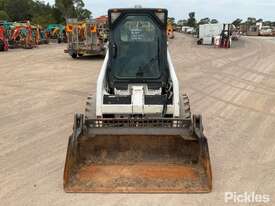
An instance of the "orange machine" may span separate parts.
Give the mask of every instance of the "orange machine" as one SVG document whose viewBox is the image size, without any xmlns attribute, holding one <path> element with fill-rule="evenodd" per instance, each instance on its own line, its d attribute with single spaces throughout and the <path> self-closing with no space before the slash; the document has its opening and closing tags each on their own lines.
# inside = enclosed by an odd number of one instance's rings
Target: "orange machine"
<svg viewBox="0 0 275 206">
<path fill-rule="evenodd" d="M 174 31 L 173 24 L 170 22 L 168 22 L 167 27 L 167 35 L 169 39 L 173 39 L 175 36 L 174 35 Z"/>
<path fill-rule="evenodd" d="M 12 27 L 11 34 L 9 40 L 11 48 L 16 48 L 20 47 L 28 49 L 34 48 L 33 47 L 35 43 L 35 42 L 32 35 L 32 28 L 30 24 L 26 23 L 15 23 L 13 29 Z"/>
<path fill-rule="evenodd" d="M 8 44 L 5 34 L 5 30 L 3 26 L 0 26 L 0 51 L 7 51 L 8 49 Z"/>
</svg>

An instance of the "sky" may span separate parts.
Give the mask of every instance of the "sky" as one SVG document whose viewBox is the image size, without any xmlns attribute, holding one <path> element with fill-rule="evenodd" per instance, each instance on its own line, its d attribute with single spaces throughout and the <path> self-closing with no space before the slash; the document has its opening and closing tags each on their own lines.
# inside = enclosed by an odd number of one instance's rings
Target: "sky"
<svg viewBox="0 0 275 206">
<path fill-rule="evenodd" d="M 106 15 L 109 8 L 124 8 L 133 7 L 136 5 L 140 5 L 144 8 L 167 8 L 169 13 L 169 17 L 175 17 L 177 20 L 182 19 L 188 19 L 188 13 L 192 11 L 196 12 L 196 18 L 199 19 L 207 17 L 212 18 L 218 19 L 220 22 L 229 23 L 237 18 L 246 19 L 249 17 L 261 18 L 265 20 L 270 20 L 275 21 L 275 0 L 112 0 L 84 0 L 86 7 L 93 13 L 93 17 L 101 16 L 102 15 Z M 52 4 L 53 4 L 55 0 L 43 0 Z"/>
</svg>

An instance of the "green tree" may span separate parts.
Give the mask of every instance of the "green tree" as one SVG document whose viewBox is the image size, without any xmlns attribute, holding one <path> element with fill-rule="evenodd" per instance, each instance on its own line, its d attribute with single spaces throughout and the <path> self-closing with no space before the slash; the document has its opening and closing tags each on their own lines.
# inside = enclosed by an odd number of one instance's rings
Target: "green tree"
<svg viewBox="0 0 275 206">
<path fill-rule="evenodd" d="M 79 20 L 88 19 L 90 18 L 92 13 L 87 9 L 80 9 L 82 10 L 78 11 L 77 16 Z"/>
<path fill-rule="evenodd" d="M 187 26 L 194 27 L 196 27 L 197 22 L 196 21 L 195 16 L 195 12 L 190 12 L 189 15 L 189 17 L 187 21 Z"/>
<path fill-rule="evenodd" d="M 2 10 L 6 11 L 6 7 L 8 2 L 9 1 L 11 0 L 0 0 L 0 10 Z"/>
<path fill-rule="evenodd" d="M 58 10 L 61 11 L 63 18 L 66 19 L 70 17 L 73 17 L 74 11 L 74 1 L 72 0 L 55 0 L 55 5 Z"/>
<path fill-rule="evenodd" d="M 186 26 L 187 24 L 187 20 L 179 20 L 177 23 L 178 26 Z"/>
<path fill-rule="evenodd" d="M 10 19 L 8 15 L 5 11 L 1 10 L 0 11 L 0 20 L 7 20 L 8 21 Z"/>
<path fill-rule="evenodd" d="M 218 20 L 217 19 L 213 19 L 209 22 L 212 24 L 217 24 L 218 22 Z"/>
<path fill-rule="evenodd" d="M 210 22 L 210 18 L 208 17 L 201 19 L 198 24 L 200 25 L 205 24 L 209 24 Z"/>
<path fill-rule="evenodd" d="M 172 23 L 173 25 L 175 22 L 175 18 L 173 17 L 168 17 L 168 22 Z"/>
<path fill-rule="evenodd" d="M 53 20 L 54 18 L 56 23 L 61 23 L 61 24 L 65 23 L 65 19 L 63 17 L 62 13 L 58 8 L 54 7 L 55 8 L 52 8 L 51 14 L 52 12 Z M 55 22 L 51 22 L 49 23 L 53 23 Z"/>
<path fill-rule="evenodd" d="M 247 20 L 247 24 L 251 25 L 255 25 L 257 20 L 255 19 L 257 18 L 252 17 L 248 17 Z"/>
<path fill-rule="evenodd" d="M 31 0 L 11 0 L 7 2 L 6 8 L 6 12 L 7 12 L 9 16 L 12 21 L 17 21 L 30 20 L 32 17 L 33 16 L 31 10 L 33 1 Z"/>
<path fill-rule="evenodd" d="M 75 14 L 74 16 L 78 18 L 80 20 L 81 20 L 85 19 L 90 18 L 91 14 L 91 12 L 87 9 L 83 8 L 85 7 L 84 1 L 83 3 L 83 0 L 74 0 L 74 8 Z"/>
<path fill-rule="evenodd" d="M 44 0 L 0 0 L 0 15 L 1 19 L 16 21 L 30 20 L 33 24 L 39 24 L 45 26 L 50 23 L 59 23 L 64 24 L 66 18 L 71 17 L 81 19 L 85 19 L 91 17 L 91 12 L 85 8 L 84 0 L 55 0 L 55 5 L 51 6 L 48 2 L 47 5 Z"/>
<path fill-rule="evenodd" d="M 263 22 L 263 19 L 259 18 L 261 19 L 259 19 L 255 22 L 258 22 L 256 23 Z"/>
<path fill-rule="evenodd" d="M 232 23 L 235 27 L 239 27 L 241 25 L 242 19 L 238 18 L 237 19 L 232 22 Z"/>
<path fill-rule="evenodd" d="M 85 7 L 83 0 L 55 0 L 55 5 L 57 9 L 61 12 L 64 19 L 71 18 L 77 18 L 81 20 L 83 19 L 90 18 L 91 14 L 91 12 L 87 9 L 83 8 Z"/>
<path fill-rule="evenodd" d="M 272 22 L 270 21 L 264 21 L 263 24 L 265 26 L 272 26 Z"/>
</svg>

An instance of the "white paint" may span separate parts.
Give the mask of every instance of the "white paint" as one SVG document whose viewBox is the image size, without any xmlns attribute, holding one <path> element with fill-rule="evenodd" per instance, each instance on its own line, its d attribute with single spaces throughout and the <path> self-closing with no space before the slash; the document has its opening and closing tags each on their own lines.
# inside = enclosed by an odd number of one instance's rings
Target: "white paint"
<svg viewBox="0 0 275 206">
<path fill-rule="evenodd" d="M 106 73 L 107 65 L 109 58 L 109 50 L 108 50 L 97 81 L 96 100 L 96 116 L 101 117 L 105 114 L 134 114 L 132 113 L 141 114 L 161 114 L 163 109 L 163 105 L 144 105 L 144 93 L 158 93 L 162 90 L 149 91 L 147 87 L 143 85 L 129 85 L 129 89 L 132 88 L 131 95 L 132 93 L 132 105 L 103 105 L 103 98 L 104 94 L 108 94 L 105 88 L 106 84 Z M 170 74 L 173 85 L 173 106 L 169 105 L 167 110 L 167 114 L 173 114 L 174 117 L 180 117 L 180 103 L 179 98 L 180 94 L 179 89 L 179 84 L 171 58 L 169 51 L 167 51 L 167 55 Z"/>
<path fill-rule="evenodd" d="M 169 68 L 170 74 L 173 84 L 173 101 L 174 111 L 173 116 L 175 117 L 179 117 L 180 115 L 180 91 L 178 79 L 176 75 L 174 67 L 172 61 L 169 51 L 167 51 L 167 55 Z"/>
<path fill-rule="evenodd" d="M 103 112 L 102 114 L 103 97 L 106 92 L 104 87 L 106 83 L 105 76 L 107 68 L 107 64 L 109 59 L 109 49 L 107 49 L 106 55 L 102 66 L 99 74 L 97 82 L 96 97 L 96 115 L 98 118 L 98 116 L 102 117 Z"/>
<path fill-rule="evenodd" d="M 142 86 L 133 86 L 132 89 L 132 113 L 135 114 L 144 114 L 144 108 L 143 110 L 144 104 L 144 87 Z"/>
</svg>

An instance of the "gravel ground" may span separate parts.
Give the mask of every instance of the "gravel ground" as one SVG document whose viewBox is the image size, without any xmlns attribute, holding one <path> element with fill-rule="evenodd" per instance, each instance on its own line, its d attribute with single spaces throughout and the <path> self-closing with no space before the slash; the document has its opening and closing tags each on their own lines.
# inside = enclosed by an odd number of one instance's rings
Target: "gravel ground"
<svg viewBox="0 0 275 206">
<path fill-rule="evenodd" d="M 175 39 L 169 43 L 169 47 L 183 91 L 189 95 L 193 113 L 202 113 L 204 123 L 205 133 L 208 138 L 213 172 L 213 192 L 209 194 L 66 194 L 63 190 L 63 169 L 69 135 L 72 131 L 73 116 L 75 112 L 83 112 L 86 96 L 95 92 L 97 78 L 103 59 L 98 57 L 91 57 L 74 60 L 62 52 L 65 46 L 52 44 L 31 50 L 12 50 L 0 54 L 0 180 L 0 205 L 10 206 L 63 205 L 70 206 L 111 205 L 115 206 L 134 205 L 163 205 L 167 206 L 184 205 L 210 206 L 231 205 L 241 205 L 231 202 L 225 205 L 224 192 L 252 192 L 270 195 L 271 202 L 265 204 L 261 203 L 252 205 L 275 205 L 275 195 L 275 44 L 260 38 L 244 38 L 234 43 L 234 47 L 230 49 L 217 49 L 206 46 L 197 46 L 193 37 L 177 34 Z"/>
</svg>

